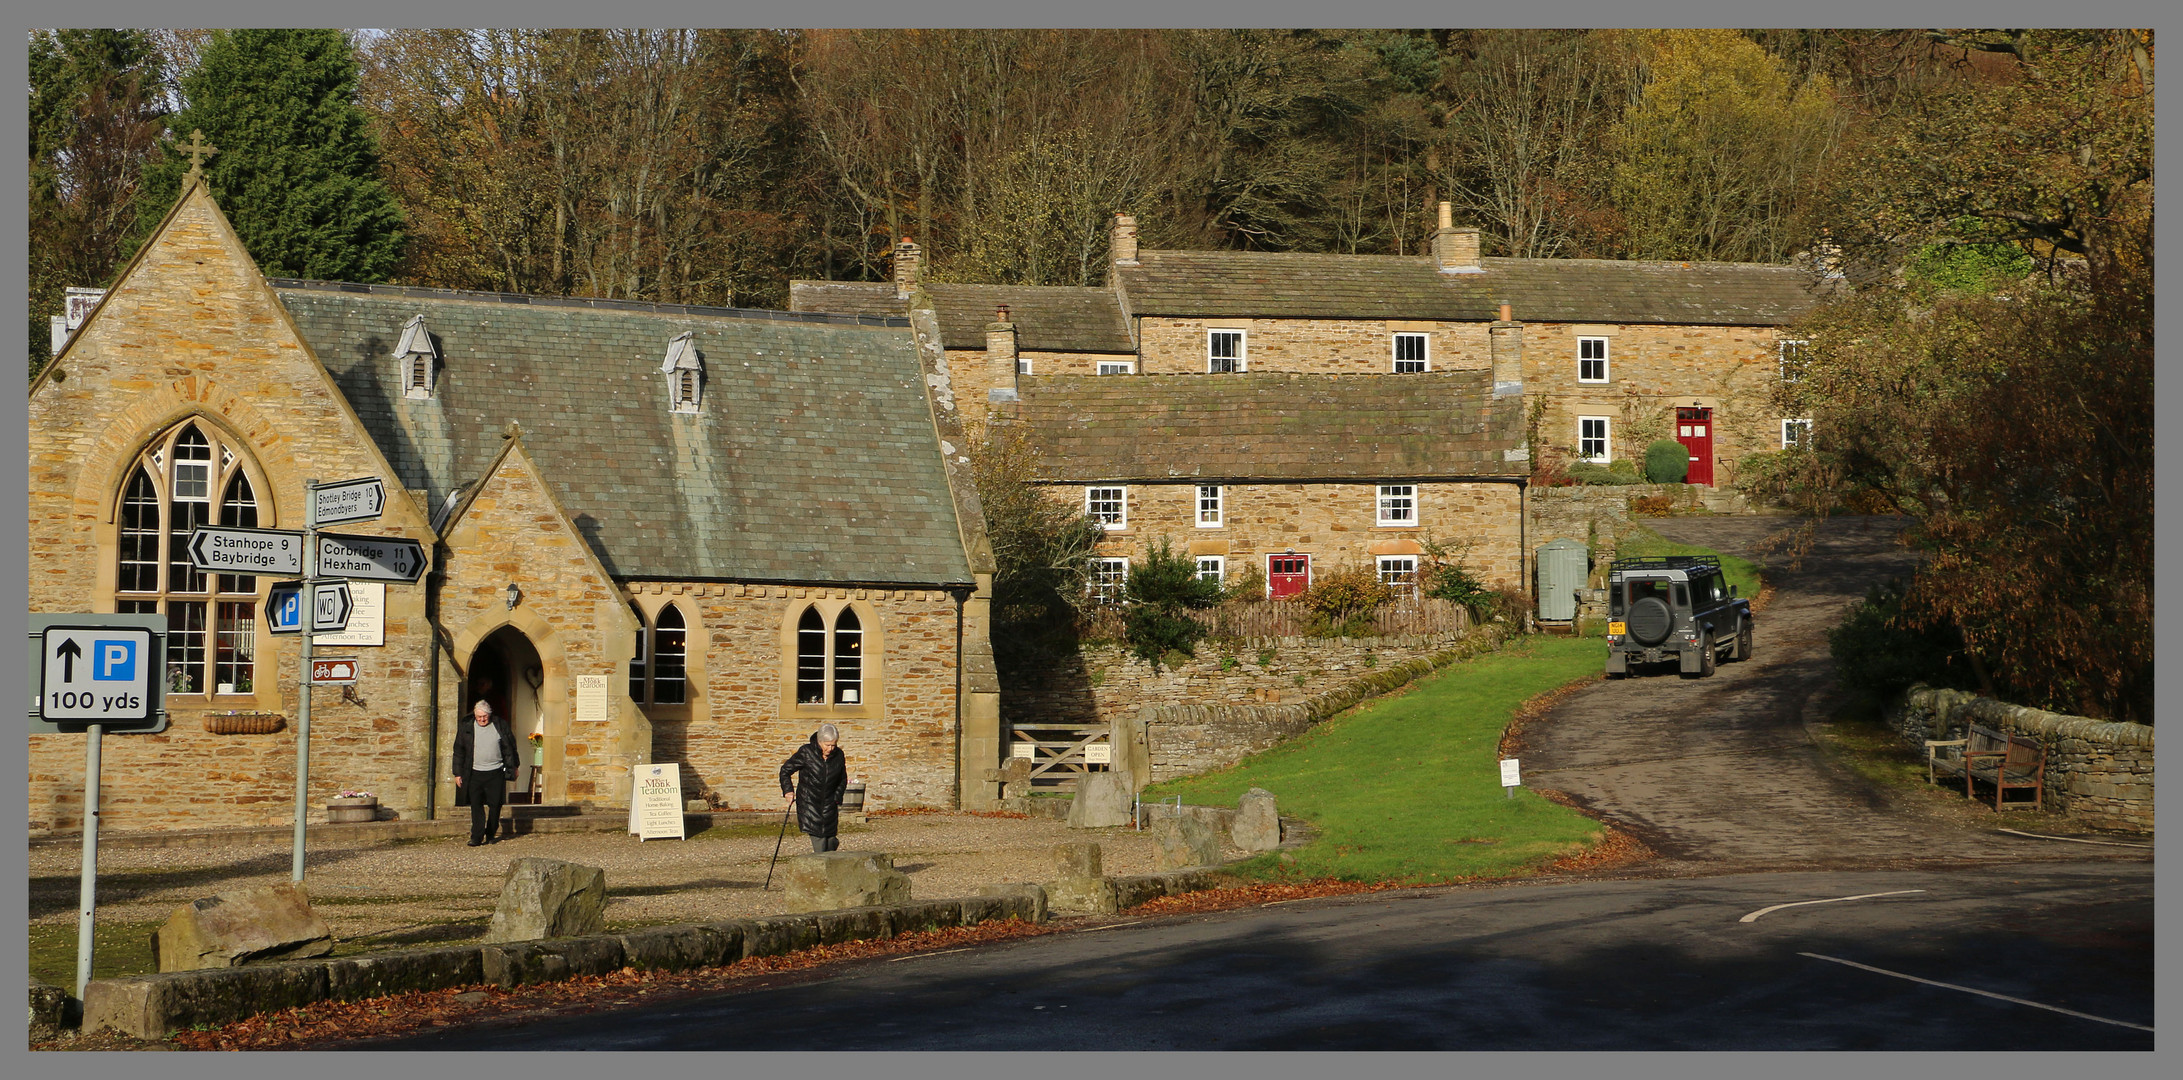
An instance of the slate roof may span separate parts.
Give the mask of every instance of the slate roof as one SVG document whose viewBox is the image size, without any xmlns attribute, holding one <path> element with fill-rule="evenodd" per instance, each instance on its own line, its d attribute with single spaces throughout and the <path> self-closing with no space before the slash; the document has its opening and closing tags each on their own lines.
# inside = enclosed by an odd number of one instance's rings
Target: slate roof
<svg viewBox="0 0 2183 1080">
<path fill-rule="evenodd" d="M 1785 324 L 1823 297 L 1825 288 L 1818 276 L 1802 268 L 1764 264 L 1651 262 L 1605 260 L 1484 258 L 1480 273 L 1443 274 L 1428 257 L 1213 251 L 1145 250 L 1136 267 L 1116 267 L 1130 314 L 1219 318 L 1261 317 L 1489 321 L 1498 318 L 1498 304 L 1509 303 L 1518 321 L 1765 326 Z"/>
<path fill-rule="evenodd" d="M 1490 372 L 1460 371 L 1384 377 L 1259 373 L 1128 376 L 1020 376 L 1018 417 L 1040 455 L 1040 479 L 1059 482 L 1197 479 L 1297 481 L 1527 476 L 1528 462 L 1508 462 L 1504 453 L 1523 442 L 1521 398 L 1493 399 Z"/>
<path fill-rule="evenodd" d="M 375 437 L 406 487 L 428 491 L 435 513 L 493 460 L 509 421 L 520 423 L 523 441 L 562 504 L 610 573 L 620 578 L 921 585 L 972 582 L 906 318 L 859 318 L 276 280 L 271 283 L 297 325 Z M 421 312 L 441 354 L 434 398 L 405 398 L 391 354 L 405 322 Z M 672 415 L 661 365 L 671 338 L 693 330 L 705 371 L 700 414 Z"/>
<path fill-rule="evenodd" d="M 1105 287 L 1027 286 L 927 283 L 923 287 L 934 303 L 945 348 L 982 350 L 986 347 L 985 326 L 993 322 L 999 305 L 1007 304 L 1017 329 L 1019 351 L 1131 354 L 1135 348 L 1115 293 Z M 903 314 L 906 302 L 897 298 L 892 283 L 796 281 L 791 283 L 791 308 L 796 311 L 827 311 L 870 315 Z"/>
</svg>

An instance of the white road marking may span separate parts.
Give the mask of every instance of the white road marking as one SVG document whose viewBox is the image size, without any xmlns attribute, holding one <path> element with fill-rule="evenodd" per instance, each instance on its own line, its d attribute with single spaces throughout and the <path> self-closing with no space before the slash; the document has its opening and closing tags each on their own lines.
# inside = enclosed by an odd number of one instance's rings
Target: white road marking
<svg viewBox="0 0 2183 1080">
<path fill-rule="evenodd" d="M 1135 920 L 1135 921 L 1113 924 L 1103 926 L 1088 928 L 1078 932 L 1092 932 L 1129 926 L 1137 925 L 1146 920 Z"/>
<path fill-rule="evenodd" d="M 2136 849 L 2149 849 L 2149 845 L 2130 844 L 2036 834 L 2012 829 L 2002 828 L 1995 831 L 2032 838 L 2108 846 L 2112 846 Z"/>
<path fill-rule="evenodd" d="M 1750 923 L 1769 913 L 1787 908 L 1890 896 L 1926 892 L 1921 889 L 1913 889 L 1888 892 L 1779 904 L 1757 910 L 1740 917 L 1739 923 Z"/>
<path fill-rule="evenodd" d="M 887 962 L 898 962 L 954 953 L 973 951 L 969 948 L 954 949 L 914 954 L 891 958 Z"/>
<path fill-rule="evenodd" d="M 2097 1016 L 2060 1007 L 1960 985 L 1923 978 L 1838 958 L 1806 952 L 1798 952 L 1803 956 L 1835 963 L 1906 980 L 2042 1009 L 2075 1017 L 2148 1032 L 2155 1032 L 2153 1027 Z"/>
</svg>

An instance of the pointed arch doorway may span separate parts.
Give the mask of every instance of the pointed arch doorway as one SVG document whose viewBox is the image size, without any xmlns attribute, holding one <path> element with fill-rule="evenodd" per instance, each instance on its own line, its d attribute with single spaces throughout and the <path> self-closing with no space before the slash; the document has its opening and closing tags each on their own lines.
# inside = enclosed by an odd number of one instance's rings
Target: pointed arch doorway
<svg viewBox="0 0 2183 1080">
<path fill-rule="evenodd" d="M 517 779 L 509 791 L 510 802 L 543 802 L 541 779 L 555 770 L 558 745 L 552 745 L 541 763 L 531 735 L 546 733 L 546 668 L 537 649 L 522 632 L 512 625 L 501 627 L 480 643 L 470 660 L 462 717 L 467 718 L 478 699 L 490 702 L 497 713 L 508 717 L 522 757 Z"/>
</svg>

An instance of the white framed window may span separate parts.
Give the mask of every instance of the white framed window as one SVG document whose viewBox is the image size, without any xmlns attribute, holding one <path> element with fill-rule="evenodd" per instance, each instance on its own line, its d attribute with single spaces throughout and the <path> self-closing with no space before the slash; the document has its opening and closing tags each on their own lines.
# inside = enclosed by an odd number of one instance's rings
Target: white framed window
<svg viewBox="0 0 2183 1080">
<path fill-rule="evenodd" d="M 1121 602 L 1128 572 L 1129 562 L 1125 557 L 1095 557 L 1090 560 L 1087 576 L 1087 589 L 1099 604 L 1116 604 Z"/>
<path fill-rule="evenodd" d="M 1812 420 L 1808 418 L 1790 418 L 1781 420 L 1781 447 L 1785 450 L 1810 448 L 1811 442 Z"/>
<path fill-rule="evenodd" d="M 800 705 L 859 705 L 864 703 L 863 630 L 854 608 L 844 607 L 837 613 L 830 634 L 825 618 L 817 606 L 809 606 L 800 616 L 797 631 L 796 702 Z"/>
<path fill-rule="evenodd" d="M 1604 383 L 1609 381 L 1609 370 L 1608 337 L 1579 337 L 1577 341 L 1578 349 L 1578 382 L 1583 383 Z"/>
<path fill-rule="evenodd" d="M 1126 487 L 1086 487 L 1085 513 L 1110 531 L 1122 530 L 1127 526 L 1127 510 Z"/>
<path fill-rule="evenodd" d="M 1202 555 L 1196 557 L 1197 577 L 1219 583 L 1224 581 L 1225 571 L 1225 555 Z"/>
<path fill-rule="evenodd" d="M 1808 363 L 1808 341 L 1784 339 L 1778 343 L 1780 378 L 1785 383 L 1794 383 L 1802 380 Z"/>
<path fill-rule="evenodd" d="M 1381 526 L 1412 526 L 1417 524 L 1417 498 L 1415 485 L 1379 485 L 1377 491 L 1377 523 Z"/>
<path fill-rule="evenodd" d="M 220 431 L 190 419 L 157 439 L 128 473 L 119 495 L 113 610 L 127 614 L 165 614 L 168 619 L 166 693 L 173 695 L 238 695 L 254 693 L 259 582 L 257 576 L 212 573 L 196 570 L 188 550 L 192 532 L 198 526 L 257 527 L 260 509 L 245 463 L 245 450 Z"/>
<path fill-rule="evenodd" d="M 1101 376 L 1112 375 L 1129 375 L 1134 373 L 1134 361 L 1121 361 L 1101 360 L 1096 363 L 1096 374 Z"/>
<path fill-rule="evenodd" d="M 1398 332 L 1393 335 L 1393 373 L 1421 373 L 1429 370 L 1428 346 L 1428 335 L 1424 333 Z"/>
<path fill-rule="evenodd" d="M 629 686 L 631 701 L 667 705 L 684 704 L 687 700 L 687 624 L 678 607 L 672 603 L 663 608 L 649 627 L 641 609 L 631 604 L 638 623 L 635 654 L 630 663 Z"/>
<path fill-rule="evenodd" d="M 1604 464 L 1611 458 L 1610 419 L 1606 417 L 1590 416 L 1580 416 L 1578 446 L 1580 460 Z"/>
<path fill-rule="evenodd" d="M 1033 374 L 1033 364 L 1031 359 L 1019 356 L 1016 362 L 1016 370 L 1018 375 L 1026 375 Z"/>
<path fill-rule="evenodd" d="M 1417 580 L 1417 557 L 1413 555 L 1377 556 L 1377 563 L 1380 581 L 1399 596 L 1415 595 Z"/>
<path fill-rule="evenodd" d="M 1196 526 L 1200 528 L 1222 528 L 1224 523 L 1223 487 L 1216 485 L 1198 485 L 1196 489 Z"/>
<path fill-rule="evenodd" d="M 1232 373 L 1246 370 L 1246 332 L 1239 329 L 1210 329 L 1208 333 L 1208 373 Z"/>
</svg>

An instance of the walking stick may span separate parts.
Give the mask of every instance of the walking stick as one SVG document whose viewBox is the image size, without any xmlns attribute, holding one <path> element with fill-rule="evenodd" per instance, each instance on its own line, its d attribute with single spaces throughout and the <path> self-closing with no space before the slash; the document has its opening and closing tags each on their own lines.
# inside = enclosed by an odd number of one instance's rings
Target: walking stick
<svg viewBox="0 0 2183 1080">
<path fill-rule="evenodd" d="M 781 827 L 772 861 L 769 861 L 769 867 L 765 885 L 761 891 L 770 890 L 770 882 L 782 843 L 785 838 L 785 829 L 789 815 L 793 811 L 793 807 L 784 811 Z"/>
</svg>

